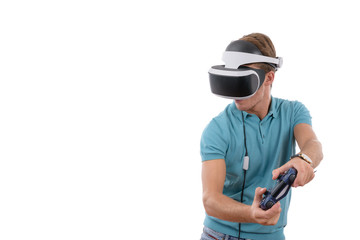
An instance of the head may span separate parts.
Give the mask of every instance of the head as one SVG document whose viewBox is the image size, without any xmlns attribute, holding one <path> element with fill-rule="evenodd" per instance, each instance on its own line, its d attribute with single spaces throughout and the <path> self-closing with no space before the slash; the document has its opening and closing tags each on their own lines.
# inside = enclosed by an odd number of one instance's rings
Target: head
<svg viewBox="0 0 360 240">
<path fill-rule="evenodd" d="M 253 34 L 246 35 L 239 39 L 239 40 L 243 40 L 249 42 L 250 42 L 256 46 L 261 52 L 264 56 L 274 57 L 275 59 L 276 55 L 276 51 L 272 42 L 270 38 L 267 36 L 263 34 L 259 33 L 251 33 Z M 275 72 L 276 71 L 274 67 L 267 63 L 257 63 L 253 65 L 256 66 L 261 69 L 262 69 L 267 73 L 271 71 Z"/>
<path fill-rule="evenodd" d="M 212 66 L 209 71 L 209 75 L 211 91 L 215 94 L 222 97 L 234 99 L 239 109 L 250 112 L 259 105 L 269 105 L 270 99 L 270 91 L 274 78 L 276 69 L 280 68 L 282 64 L 282 57 L 276 57 L 276 53 L 273 45 L 271 41 L 266 35 L 258 33 L 254 33 L 245 36 L 239 40 L 233 41 L 228 45 L 223 55 L 223 60 L 226 65 L 220 65 Z"/>
<path fill-rule="evenodd" d="M 245 66 L 257 69 L 261 69 L 265 71 L 265 79 L 263 83 L 256 93 L 251 97 L 247 99 L 243 100 L 235 100 L 236 105 L 239 110 L 242 110 L 252 112 L 252 110 L 256 108 L 259 104 L 264 103 L 270 101 L 271 95 L 271 88 L 275 77 L 275 73 L 276 69 L 270 64 L 266 63 L 253 63 L 245 65 Z M 251 33 L 253 34 L 246 35 L 239 39 L 252 43 L 260 50 L 263 55 L 276 58 L 276 52 L 273 44 L 270 38 L 264 34 L 258 33 Z"/>
</svg>

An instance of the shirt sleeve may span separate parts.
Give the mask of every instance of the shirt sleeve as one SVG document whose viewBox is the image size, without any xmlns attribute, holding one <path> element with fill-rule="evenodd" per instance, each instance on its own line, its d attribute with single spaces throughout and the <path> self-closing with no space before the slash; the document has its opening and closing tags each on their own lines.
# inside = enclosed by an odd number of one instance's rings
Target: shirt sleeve
<svg viewBox="0 0 360 240">
<path fill-rule="evenodd" d="M 213 119 L 204 130 L 202 136 L 201 135 L 200 152 L 202 160 L 203 161 L 204 161 L 216 159 L 225 159 L 225 157 L 228 147 L 228 141 L 226 141 L 226 132 L 222 128 L 218 122 Z"/>
<path fill-rule="evenodd" d="M 311 116 L 309 111 L 301 102 L 295 101 L 294 104 L 293 119 L 293 123 L 292 127 L 294 128 L 297 124 L 304 123 L 311 125 L 312 125 L 312 123 Z"/>
</svg>

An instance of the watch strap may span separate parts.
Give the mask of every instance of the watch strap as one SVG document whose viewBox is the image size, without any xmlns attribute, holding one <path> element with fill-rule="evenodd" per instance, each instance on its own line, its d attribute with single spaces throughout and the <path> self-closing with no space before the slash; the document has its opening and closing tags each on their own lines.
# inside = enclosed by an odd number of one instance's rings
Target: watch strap
<svg viewBox="0 0 360 240">
<path fill-rule="evenodd" d="M 290 157 L 290 160 L 294 158 L 298 157 L 305 161 L 306 162 L 311 165 L 312 164 L 312 160 L 307 155 L 303 153 L 299 153 L 299 154 L 294 155 Z"/>
</svg>

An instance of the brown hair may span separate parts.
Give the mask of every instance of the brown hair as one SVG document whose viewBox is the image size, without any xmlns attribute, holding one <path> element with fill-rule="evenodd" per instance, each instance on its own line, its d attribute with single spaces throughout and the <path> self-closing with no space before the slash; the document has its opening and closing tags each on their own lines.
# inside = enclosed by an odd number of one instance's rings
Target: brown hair
<svg viewBox="0 0 360 240">
<path fill-rule="evenodd" d="M 246 35 L 239 39 L 242 40 L 247 41 L 253 43 L 260 50 L 263 55 L 271 57 L 276 57 L 276 51 L 274 46 L 270 38 L 264 34 L 260 33 L 251 33 L 253 34 Z M 276 72 L 275 71 L 275 70 L 271 65 L 264 63 L 256 63 L 257 66 L 262 69 L 265 70 L 266 73 L 272 71 Z"/>
</svg>

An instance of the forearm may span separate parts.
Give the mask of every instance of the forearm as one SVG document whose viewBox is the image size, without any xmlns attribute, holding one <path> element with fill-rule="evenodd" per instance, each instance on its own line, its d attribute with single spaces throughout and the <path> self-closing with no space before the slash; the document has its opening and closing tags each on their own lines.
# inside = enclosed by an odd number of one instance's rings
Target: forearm
<svg viewBox="0 0 360 240">
<path fill-rule="evenodd" d="M 308 141 L 302 146 L 301 151 L 301 153 L 305 153 L 308 157 L 309 156 L 312 161 L 311 167 L 316 168 L 320 163 L 323 158 L 322 147 L 321 143 L 317 140 L 315 139 L 313 139 Z"/>
<path fill-rule="evenodd" d="M 264 225 L 275 225 L 279 219 L 281 210 L 280 203 L 276 204 L 268 211 L 264 211 L 259 207 L 262 197 L 266 190 L 267 189 L 258 187 L 255 191 L 255 195 L 254 200 L 251 206 L 239 202 L 223 194 L 223 187 L 226 175 L 226 167 L 224 159 L 215 159 L 215 160 L 203 162 L 202 167 L 203 195 L 203 204 L 208 215 L 223 220 L 233 222 L 254 223 L 258 223 Z"/>
<path fill-rule="evenodd" d="M 311 165 L 304 159 L 300 157 L 295 157 L 285 164 L 279 168 L 273 171 L 273 180 L 277 179 L 280 174 L 286 171 L 291 167 L 294 167 L 298 172 L 296 179 L 292 186 L 295 187 L 303 186 L 310 182 L 315 176 L 314 170 L 320 163 L 323 157 L 322 151 L 322 147 L 321 143 L 317 140 L 316 136 L 312 129 L 310 125 L 304 124 L 300 124 L 295 127 L 294 134 L 300 149 L 300 152 L 308 156 L 311 160 Z"/>
<path fill-rule="evenodd" d="M 213 193 L 211 194 L 204 194 L 203 202 L 206 211 L 208 215 L 227 221 L 236 222 L 252 222 L 250 214 L 250 206 L 239 202 L 228 197 L 220 193 Z"/>
<path fill-rule="evenodd" d="M 310 157 L 311 161 L 313 162 L 311 166 L 315 168 L 319 165 L 323 157 L 322 150 L 322 146 L 320 142 L 318 140 L 315 133 L 310 125 L 303 123 L 296 125 L 294 129 L 294 135 L 297 142 L 301 151 L 301 153 L 303 153 Z"/>
</svg>

